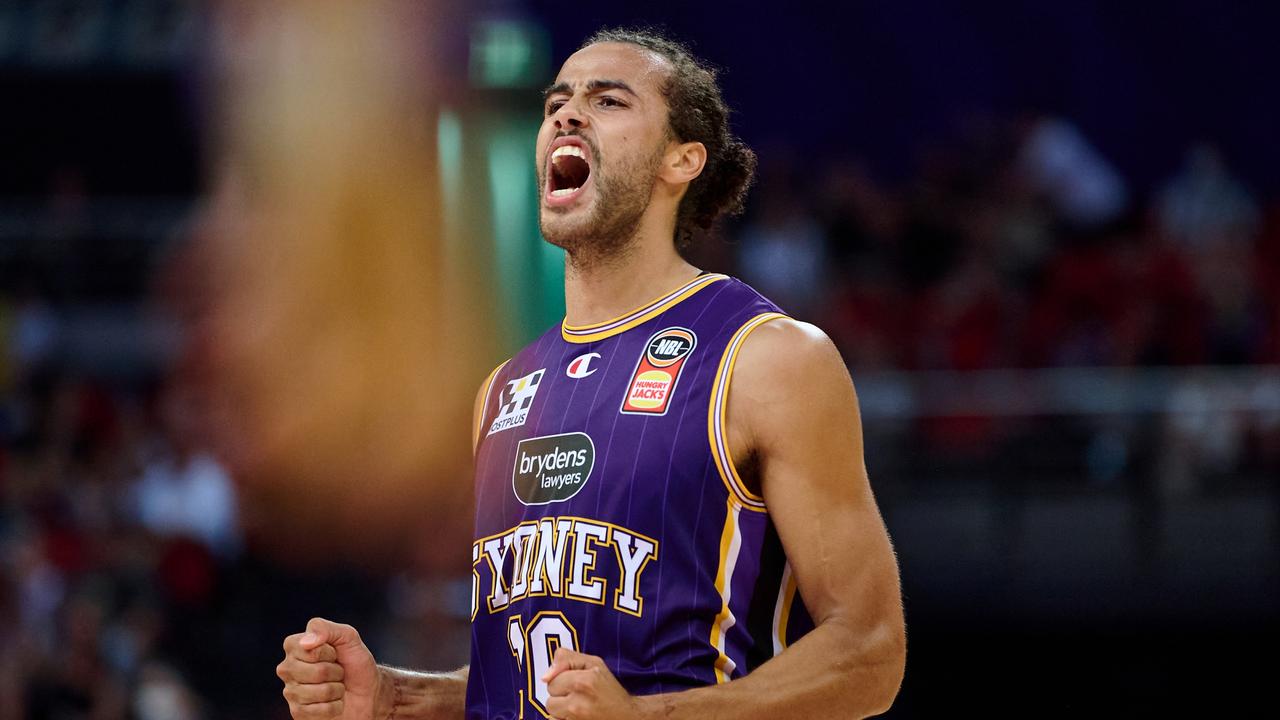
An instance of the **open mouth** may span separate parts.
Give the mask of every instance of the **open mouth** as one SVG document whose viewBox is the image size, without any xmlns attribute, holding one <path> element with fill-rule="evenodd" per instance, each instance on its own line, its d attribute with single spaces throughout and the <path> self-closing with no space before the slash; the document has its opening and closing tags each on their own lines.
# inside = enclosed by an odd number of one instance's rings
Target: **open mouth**
<svg viewBox="0 0 1280 720">
<path fill-rule="evenodd" d="M 548 199 L 566 201 L 583 189 L 591 174 L 591 167 L 587 159 L 585 148 L 576 144 L 563 144 L 555 147 L 550 156 L 548 180 Z"/>
</svg>

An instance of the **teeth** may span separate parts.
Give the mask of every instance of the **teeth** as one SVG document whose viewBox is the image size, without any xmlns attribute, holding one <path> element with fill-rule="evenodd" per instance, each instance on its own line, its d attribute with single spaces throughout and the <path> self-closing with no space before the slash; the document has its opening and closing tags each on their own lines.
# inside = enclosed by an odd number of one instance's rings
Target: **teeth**
<svg viewBox="0 0 1280 720">
<path fill-rule="evenodd" d="M 573 145 L 562 145 L 554 150 L 552 154 L 552 159 L 567 155 L 585 159 L 585 155 L 580 147 Z"/>
<path fill-rule="evenodd" d="M 575 192 L 581 188 L 564 188 L 551 191 L 551 196 L 556 197 L 563 197 L 571 194 Z"/>
</svg>

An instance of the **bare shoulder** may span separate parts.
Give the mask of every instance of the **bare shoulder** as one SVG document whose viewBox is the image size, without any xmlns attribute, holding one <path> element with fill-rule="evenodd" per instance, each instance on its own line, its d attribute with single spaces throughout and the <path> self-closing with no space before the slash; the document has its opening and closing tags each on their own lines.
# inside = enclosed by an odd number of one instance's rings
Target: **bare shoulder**
<svg viewBox="0 0 1280 720">
<path fill-rule="evenodd" d="M 734 368 L 729 401 L 729 416 L 735 456 L 766 459 L 785 447 L 817 443 L 836 436 L 848 437 L 859 434 L 860 424 L 852 381 L 838 350 L 825 333 L 814 325 L 789 318 L 780 318 L 760 325 L 744 341 Z"/>
<path fill-rule="evenodd" d="M 799 397 L 831 392 L 839 387 L 851 387 L 848 371 L 835 345 L 825 333 L 815 325 L 784 317 L 762 324 L 744 340 L 734 372 L 734 383 L 762 396 Z"/>
</svg>

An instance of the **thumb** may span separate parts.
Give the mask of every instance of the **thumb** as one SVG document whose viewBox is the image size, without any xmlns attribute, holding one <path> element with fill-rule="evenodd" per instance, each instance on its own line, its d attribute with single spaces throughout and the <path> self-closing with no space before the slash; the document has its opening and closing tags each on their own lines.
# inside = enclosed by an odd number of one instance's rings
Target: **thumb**
<svg viewBox="0 0 1280 720">
<path fill-rule="evenodd" d="M 299 639 L 299 644 L 305 649 L 309 650 L 327 643 L 333 645 L 336 650 L 340 651 L 347 647 L 360 645 L 362 642 L 357 631 L 352 626 L 333 622 L 316 616 L 307 623 L 306 631 Z"/>
</svg>

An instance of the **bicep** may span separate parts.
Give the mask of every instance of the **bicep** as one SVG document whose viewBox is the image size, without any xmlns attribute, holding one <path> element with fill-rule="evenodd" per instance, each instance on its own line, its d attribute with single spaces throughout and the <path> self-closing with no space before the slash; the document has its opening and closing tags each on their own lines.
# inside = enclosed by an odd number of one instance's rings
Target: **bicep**
<svg viewBox="0 0 1280 720">
<path fill-rule="evenodd" d="M 819 330 L 786 320 L 743 348 L 741 375 L 735 383 L 730 408 L 737 399 L 758 466 L 761 490 L 806 605 L 818 624 L 836 618 L 863 630 L 902 623 L 897 569 L 888 536 L 871 491 L 863 458 L 861 425 L 854 387 L 836 349 Z"/>
</svg>

